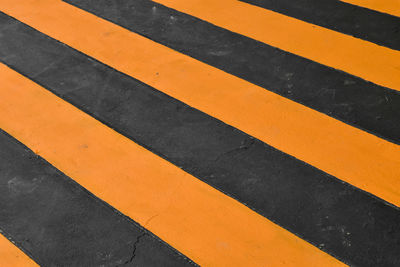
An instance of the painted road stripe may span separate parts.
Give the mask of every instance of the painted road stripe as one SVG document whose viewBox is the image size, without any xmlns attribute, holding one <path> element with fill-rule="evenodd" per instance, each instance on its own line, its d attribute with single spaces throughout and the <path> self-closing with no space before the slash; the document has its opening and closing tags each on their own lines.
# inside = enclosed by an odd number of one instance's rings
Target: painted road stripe
<svg viewBox="0 0 400 267">
<path fill-rule="evenodd" d="M 193 17 L 148 0 L 137 1 L 113 0 L 112 8 L 109 8 L 110 0 L 98 0 L 94 1 L 80 0 L 67 0 L 66 2 L 74 4 L 83 9 L 175 50 L 255 84 L 349 124 L 367 131 L 387 140 L 400 144 L 400 92 L 379 86 L 354 76 L 275 48 L 238 34 L 234 33 Z M 6 43 L 9 38 L 3 37 L 2 42 Z"/>
<path fill-rule="evenodd" d="M 336 177 L 373 194 L 395 205 L 400 206 L 399 179 L 400 149 L 398 145 L 393 144 L 357 129 L 265 90 L 259 87 L 174 51 L 84 11 L 60 1 L 46 0 L 22 0 L 17 3 L 1 0 L 1 10 L 48 35 L 65 43 L 149 85 L 257 138 L 278 149 L 310 164 Z"/>
<path fill-rule="evenodd" d="M 398 0 L 341 0 L 341 1 L 360 6 L 381 12 L 393 15 L 394 16 L 400 17 L 400 1 Z"/>
<path fill-rule="evenodd" d="M 261 7 L 317 25 L 337 31 L 387 47 L 394 49 L 400 50 L 400 35 L 398 31 L 400 24 L 400 20 L 395 17 L 368 9 L 360 8 L 350 4 L 335 0 L 298 0 L 294 1 L 288 0 L 282 0 L 278 1 L 270 0 L 241 0 L 241 1 Z"/>
<path fill-rule="evenodd" d="M 37 264 L 26 255 L 12 243 L 6 238 L 1 234 L 0 235 L 0 267 L 23 267 L 38 266 Z"/>
<path fill-rule="evenodd" d="M 269 221 L 238 202 L 223 194 L 112 130 L 86 114 L 5 66 L 1 64 L 0 124 L 3 129 L 94 194 L 151 231 L 169 244 L 201 265 L 218 266 L 247 265 L 263 265 L 266 261 L 273 266 L 278 266 L 283 264 L 301 266 L 343 266 L 337 260 Z"/>
<path fill-rule="evenodd" d="M 337 32 L 311 24 L 264 9 L 235 0 L 222 0 L 218 1 L 210 0 L 157 0 L 157 2 L 180 11 L 197 17 L 219 26 L 260 41 L 281 49 L 362 78 L 368 81 L 400 91 L 400 51 L 390 49 Z"/>
<path fill-rule="evenodd" d="M 30 253 L 41 266 L 121 266 L 132 261 L 139 266 L 195 266 L 188 259 L 135 223 L 122 216 L 118 212 L 89 193 L 62 173 L 13 138 L 0 130 L 0 201 L 0 228 L 5 231 L 21 247 Z M 13 254 L 2 250 L 0 240 L 0 266 L 10 257 L 14 258 Z M 18 266 L 10 263 L 10 267 Z M 28 266 L 23 263 L 19 266 Z"/>
<path fill-rule="evenodd" d="M 0 60 L 4 60 L 16 70 L 102 122 L 157 154 L 201 180 L 243 203 L 265 217 L 328 253 L 351 265 L 360 266 L 384 266 L 400 264 L 398 254 L 400 247 L 400 214 L 398 210 L 369 195 L 294 158 L 284 154 L 249 136 L 144 84 L 110 68 L 5 15 L 0 16 Z"/>
</svg>

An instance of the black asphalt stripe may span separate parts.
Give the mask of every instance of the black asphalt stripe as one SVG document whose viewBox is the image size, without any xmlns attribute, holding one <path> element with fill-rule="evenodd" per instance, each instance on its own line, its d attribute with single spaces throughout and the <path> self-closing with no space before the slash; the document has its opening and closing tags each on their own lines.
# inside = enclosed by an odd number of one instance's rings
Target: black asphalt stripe
<svg viewBox="0 0 400 267">
<path fill-rule="evenodd" d="M 394 266 L 400 264 L 400 210 L 369 194 L 351 186 L 261 142 L 130 77 L 114 70 L 89 57 L 2 14 L 0 18 L 0 60 L 124 135 L 214 187 L 238 200 L 264 216 L 339 259 L 357 266 Z"/>
<path fill-rule="evenodd" d="M 317 25 L 353 36 L 362 39 L 384 46 L 394 49 L 400 50 L 400 18 L 358 6 L 336 0 L 243 0 L 239 0 L 241 1 L 280 13 L 289 16 Z"/>
<path fill-rule="evenodd" d="M 280 50 L 246 37 L 229 31 L 147 0 L 70 0 L 66 1 L 162 44 L 260 86 L 354 126 L 400 145 L 400 92 L 381 87 L 351 75 Z"/>
<path fill-rule="evenodd" d="M 79 185 L 3 131 L 0 130 L 0 231 L 35 259 L 42 266 L 134 266 L 192 266 L 196 265 L 150 233 L 88 192 Z"/>
</svg>

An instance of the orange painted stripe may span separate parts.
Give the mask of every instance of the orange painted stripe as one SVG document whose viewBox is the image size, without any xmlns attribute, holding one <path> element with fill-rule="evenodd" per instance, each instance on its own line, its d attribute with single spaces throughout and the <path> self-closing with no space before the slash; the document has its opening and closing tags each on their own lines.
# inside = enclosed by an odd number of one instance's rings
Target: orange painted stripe
<svg viewBox="0 0 400 267">
<path fill-rule="evenodd" d="M 22 267 L 39 266 L 31 259 L 12 243 L 2 235 L 0 233 L 0 267 Z"/>
<path fill-rule="evenodd" d="M 191 58 L 63 2 L 55 0 L 22 0 L 16 1 L 0 0 L 0 9 L 35 28 L 95 58 L 172 96 L 257 138 L 278 149 L 310 164 L 351 184 L 378 196 L 400 207 L 400 147 L 313 110 Z"/>
<path fill-rule="evenodd" d="M 182 12 L 198 17 L 211 23 L 249 37 L 294 54 L 310 59 L 314 61 L 346 72 L 383 86 L 400 91 L 400 51 L 394 50 L 381 46 L 315 25 L 268 10 L 235 0 L 154 0 L 159 3 Z"/>
<path fill-rule="evenodd" d="M 346 2 L 351 4 L 356 5 L 370 9 L 396 16 L 400 17 L 400 0 L 341 0 L 342 2 Z"/>
<path fill-rule="evenodd" d="M 145 227 L 199 264 L 211 266 L 278 266 L 282 265 L 297 266 L 344 266 L 339 261 L 266 219 L 235 200 L 227 196 L 138 145 L 31 81 L 0 63 L 0 127 L 23 143 L 87 189 Z"/>
</svg>

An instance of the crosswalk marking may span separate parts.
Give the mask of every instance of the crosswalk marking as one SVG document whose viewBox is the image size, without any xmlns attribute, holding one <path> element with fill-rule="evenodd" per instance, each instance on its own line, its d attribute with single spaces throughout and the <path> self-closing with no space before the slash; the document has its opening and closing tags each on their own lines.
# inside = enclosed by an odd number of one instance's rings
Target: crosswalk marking
<svg viewBox="0 0 400 267">
<path fill-rule="evenodd" d="M 272 93 L 252 84 L 183 55 L 95 16 L 59 1 L 45 0 L 38 1 L 24 0 L 17 3 L 2 0 L 0 9 L 35 28 L 117 69 L 154 87 L 273 146 L 278 149 L 310 164 L 351 184 L 369 192 L 395 205 L 400 205 L 399 178 L 400 146 L 388 142 Z"/>
<path fill-rule="evenodd" d="M 0 65 L 0 75 L 2 82 L 0 90 L 0 124 L 2 128 L 97 196 L 138 222 L 174 247 L 200 264 L 215 266 L 246 265 L 261 265 L 267 261 L 274 266 L 284 263 L 299 266 L 342 266 L 343 264 L 327 254 L 274 224 L 238 202 L 230 198 L 141 147 L 29 80 L 4 65 Z"/>
<path fill-rule="evenodd" d="M 0 224 L 0 267 L 49 265 L 63 263 L 73 266 L 83 259 L 95 265 L 129 263 L 156 265 L 164 261 L 172 266 L 283 266 L 398 265 L 400 259 L 397 255 L 400 219 L 400 151 L 397 122 L 400 85 L 400 56 L 396 36 L 400 5 L 398 0 L 344 0 L 319 3 L 301 0 L 297 3 L 250 0 L 140 0 L 130 3 L 123 0 L 95 0 L 0 0 L 0 141 L 3 160 L 0 165 L 2 201 Z M 105 239 L 117 241 L 126 251 L 103 245 Z M 106 220 L 115 223 L 123 222 L 127 229 L 118 233 Z M 58 195 L 50 210 L 45 208 L 49 194 Z M 65 220 L 54 228 L 54 221 Z M 70 247 L 54 243 L 61 240 Z"/>
<path fill-rule="evenodd" d="M 108 8 L 110 0 L 99 0 L 95 3 L 89 0 L 63 0 L 66 2 L 161 44 L 254 84 L 363 130 L 400 145 L 400 111 L 396 107 L 400 105 L 400 95 L 397 91 L 374 84 L 362 79 L 281 50 L 211 24 L 200 19 L 151 1 L 131 1 L 117 0 L 113 1 L 113 8 Z M 395 34 L 395 19 L 383 14 L 379 14 L 334 0 L 300 0 L 295 3 L 290 0 L 273 1 L 253 0 L 244 0 L 247 2 L 257 4 L 264 8 L 272 8 L 289 13 L 295 17 L 305 17 L 319 25 L 328 24 L 331 29 L 337 28 L 355 36 L 368 37 L 380 44 L 385 43 L 396 47 L 396 39 L 400 43 L 400 37 Z M 349 19 L 355 20 L 353 25 L 347 23 Z M 357 17 L 352 18 L 350 12 Z M 311 18 L 314 13 L 315 21 Z M 337 4 L 337 10 L 333 8 Z M 309 9 L 304 10 L 308 5 Z"/>
<path fill-rule="evenodd" d="M 177 10 L 197 17 L 222 27 L 284 50 L 354 75 L 382 86 L 388 87 L 400 91 L 400 51 L 394 50 L 321 27 L 277 13 L 235 0 L 157 0 L 155 1 Z"/>
</svg>

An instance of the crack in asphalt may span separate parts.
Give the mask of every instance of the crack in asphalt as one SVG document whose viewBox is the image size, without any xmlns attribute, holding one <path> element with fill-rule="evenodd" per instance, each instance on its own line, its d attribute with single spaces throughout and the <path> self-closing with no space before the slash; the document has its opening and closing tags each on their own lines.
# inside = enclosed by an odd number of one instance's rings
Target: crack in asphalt
<svg viewBox="0 0 400 267">
<path fill-rule="evenodd" d="M 122 264 L 125 265 L 129 264 L 133 262 L 136 256 L 136 252 L 138 244 L 140 243 L 140 239 L 147 235 L 147 234 L 145 231 L 144 233 L 138 236 L 136 240 L 133 244 L 132 254 L 130 258 L 124 263 Z"/>
</svg>

